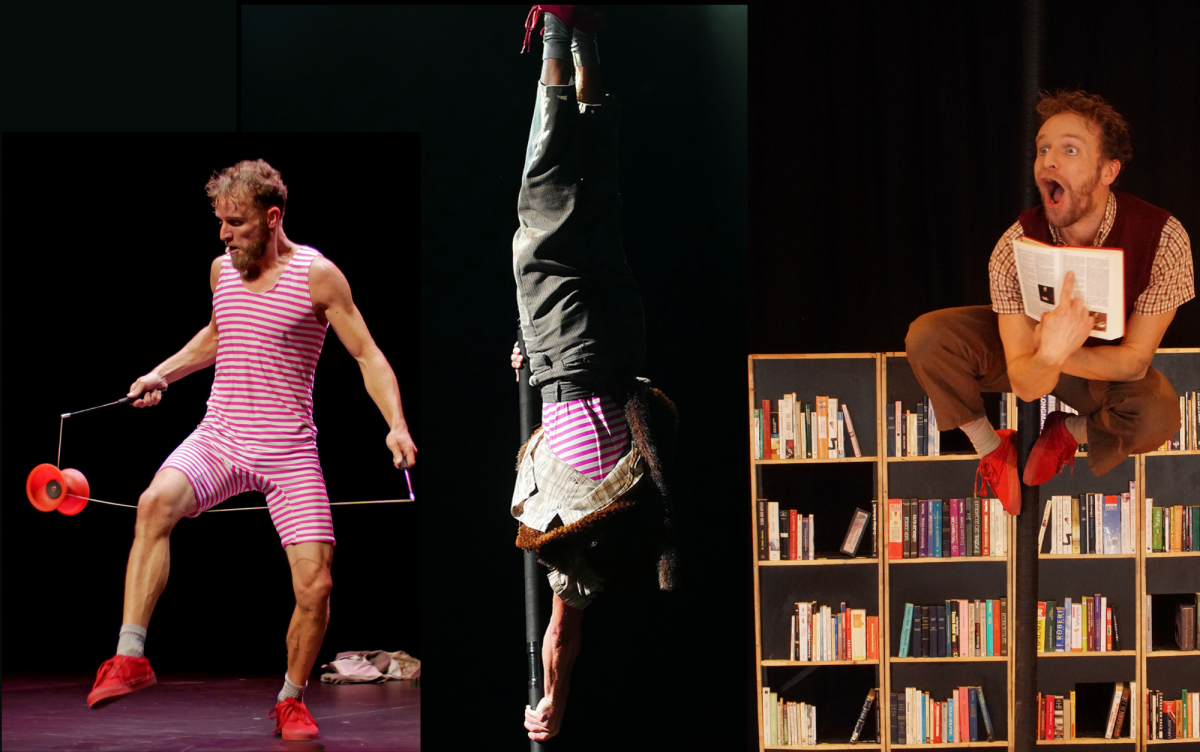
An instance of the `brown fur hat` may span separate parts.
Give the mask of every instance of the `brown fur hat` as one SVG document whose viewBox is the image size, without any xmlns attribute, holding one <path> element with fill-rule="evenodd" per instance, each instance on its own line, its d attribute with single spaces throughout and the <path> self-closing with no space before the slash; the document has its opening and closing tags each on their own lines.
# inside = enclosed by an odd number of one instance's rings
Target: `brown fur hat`
<svg viewBox="0 0 1200 752">
<path fill-rule="evenodd" d="M 651 387 L 645 379 L 639 379 L 616 397 L 624 399 L 626 416 L 634 445 L 648 466 L 650 483 L 643 482 L 605 508 L 571 524 L 543 533 L 520 524 L 516 544 L 522 549 L 535 551 L 545 565 L 556 566 L 555 562 L 569 560 L 575 552 L 580 551 L 588 565 L 605 579 L 606 587 L 643 580 L 653 573 L 661 590 L 673 590 L 677 580 L 676 525 L 669 483 L 678 422 L 676 406 L 659 390 Z M 518 453 L 518 468 L 528 446 L 528 442 Z"/>
</svg>

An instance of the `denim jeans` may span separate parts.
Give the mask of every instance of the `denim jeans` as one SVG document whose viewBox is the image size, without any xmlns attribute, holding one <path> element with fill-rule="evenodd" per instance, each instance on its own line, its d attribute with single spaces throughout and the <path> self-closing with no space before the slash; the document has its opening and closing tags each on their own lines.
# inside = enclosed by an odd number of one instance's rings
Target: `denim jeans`
<svg viewBox="0 0 1200 752">
<path fill-rule="evenodd" d="M 621 201 L 618 193 L 617 132 L 620 108 L 615 98 L 607 94 L 602 104 L 577 104 L 574 86 L 546 86 L 540 83 L 530 132 L 518 205 L 520 225 L 513 239 L 513 264 L 520 320 L 531 371 L 530 384 L 539 387 L 544 402 L 558 402 L 604 394 L 633 379 L 644 363 L 645 329 L 640 295 L 624 254 L 618 212 Z"/>
</svg>

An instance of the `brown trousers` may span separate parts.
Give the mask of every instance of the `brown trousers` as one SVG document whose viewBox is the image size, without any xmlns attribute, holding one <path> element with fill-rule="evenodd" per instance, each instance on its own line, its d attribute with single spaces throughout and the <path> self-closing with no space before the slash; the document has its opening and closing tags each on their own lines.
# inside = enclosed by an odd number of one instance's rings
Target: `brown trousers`
<svg viewBox="0 0 1200 752">
<path fill-rule="evenodd" d="M 932 402 L 938 430 L 951 430 L 985 416 L 982 392 L 1011 392 L 997 316 L 989 306 L 972 306 L 939 310 L 922 315 L 911 324 L 906 339 L 907 356 L 914 374 Z M 1087 417 L 1088 465 L 1093 474 L 1101 477 L 1131 454 L 1156 450 L 1180 427 L 1178 399 L 1170 382 L 1158 371 L 1150 367 L 1142 380 L 1127 382 L 1098 381 L 1062 374 L 1051 394 Z"/>
</svg>

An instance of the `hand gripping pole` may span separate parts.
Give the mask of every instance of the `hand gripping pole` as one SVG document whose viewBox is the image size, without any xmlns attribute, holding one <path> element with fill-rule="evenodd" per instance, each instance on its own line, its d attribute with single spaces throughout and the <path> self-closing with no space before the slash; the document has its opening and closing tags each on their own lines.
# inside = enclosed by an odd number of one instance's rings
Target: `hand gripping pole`
<svg viewBox="0 0 1200 752">
<path fill-rule="evenodd" d="M 526 652 L 528 665 L 527 676 L 528 704 L 535 709 L 543 696 L 543 682 L 541 652 L 542 627 L 541 606 L 538 591 L 538 583 L 543 580 L 536 554 L 530 551 L 524 551 L 525 633 Z M 527 441 L 540 421 L 540 396 L 536 388 L 529 384 L 530 371 L 528 354 L 522 334 L 518 329 L 518 340 L 521 353 L 525 356 L 524 364 L 518 373 L 520 413 L 520 438 L 522 446 Z M 531 752 L 539 752 L 543 748 L 541 743 L 530 740 Z"/>
</svg>

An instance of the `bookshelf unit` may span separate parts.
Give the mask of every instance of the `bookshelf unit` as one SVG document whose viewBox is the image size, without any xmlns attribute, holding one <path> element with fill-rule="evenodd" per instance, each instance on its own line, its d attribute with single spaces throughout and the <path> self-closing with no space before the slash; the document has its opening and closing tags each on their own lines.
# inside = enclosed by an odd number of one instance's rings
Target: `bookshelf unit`
<svg viewBox="0 0 1200 752">
<path fill-rule="evenodd" d="M 887 408 L 897 399 L 909 410 L 924 396 L 902 352 L 839 355 L 750 355 L 748 363 L 756 678 L 759 749 L 789 749 L 800 745 L 766 745 L 762 692 L 765 685 L 785 700 L 816 704 L 818 747 L 829 749 L 951 748 L 982 747 L 1014 749 L 1014 624 L 1016 537 L 1012 518 L 1007 525 L 1008 557 L 888 559 L 887 498 L 959 498 L 972 496 L 978 457 L 959 431 L 942 431 L 941 457 L 888 457 Z M 1173 621 L 1163 614 L 1171 599 L 1200 593 L 1200 553 L 1151 553 L 1146 545 L 1146 499 L 1155 506 L 1200 505 L 1200 451 L 1157 451 L 1130 457 L 1100 479 L 1090 473 L 1085 453 L 1078 453 L 1073 472 L 1068 468 L 1040 488 L 1038 508 L 1024 512 L 1040 515 L 1052 495 L 1119 494 L 1135 481 L 1130 529 L 1134 552 L 1120 555 L 1039 553 L 1038 600 L 1076 599 L 1101 593 L 1116 605 L 1122 650 L 1115 653 L 1038 653 L 1038 691 L 1044 695 L 1077 693 L 1076 734 L 1093 734 L 1114 682 L 1137 682 L 1137 728 L 1125 721 L 1125 738 L 1039 741 L 1038 745 L 1131 750 L 1169 745 L 1168 750 L 1200 749 L 1200 738 L 1148 741 L 1145 725 L 1149 690 L 1163 691 L 1165 699 L 1179 699 L 1182 689 L 1200 692 L 1200 651 L 1173 650 Z M 898 658 L 904 603 L 934 604 L 951 598 L 1008 599 L 1009 656 L 981 658 Z M 813 402 L 815 395 L 834 395 L 851 409 L 862 458 L 757 460 L 754 409 L 794 392 L 800 402 Z M 916 745 L 890 743 L 889 694 L 915 686 L 941 701 L 957 686 L 983 686 L 997 742 Z M 840 601 L 879 617 L 878 661 L 788 661 L 790 615 L 797 600 L 838 607 Z M 758 499 L 816 516 L 816 561 L 758 561 Z M 1200 349 L 1162 349 L 1153 361 L 1179 394 L 1200 389 Z M 853 560 L 837 552 L 856 507 L 869 509 L 873 499 L 877 510 Z M 869 688 L 879 691 L 863 735 L 871 740 L 877 712 L 882 739 L 850 745 L 848 739 Z M 997 427 L 1001 400 L 1014 428 L 1019 402 L 1012 394 L 987 398 L 987 413 Z M 1146 631 L 1151 610 L 1146 596 L 1163 597 L 1153 616 L 1153 634 Z M 871 534 L 876 537 L 876 556 L 871 556 Z"/>
</svg>

